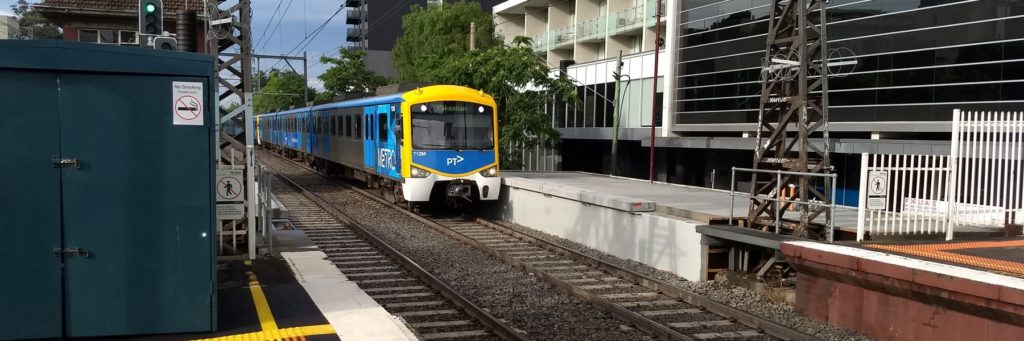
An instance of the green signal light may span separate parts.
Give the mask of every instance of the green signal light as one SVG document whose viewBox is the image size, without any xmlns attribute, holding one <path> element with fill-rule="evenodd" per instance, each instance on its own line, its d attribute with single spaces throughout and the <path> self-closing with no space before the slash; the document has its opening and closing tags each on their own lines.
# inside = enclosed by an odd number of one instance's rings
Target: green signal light
<svg viewBox="0 0 1024 341">
<path fill-rule="evenodd" d="M 156 7 L 154 4 L 150 3 L 148 4 L 146 4 L 145 9 L 146 13 L 151 13 L 155 12 L 156 8 Z"/>
</svg>

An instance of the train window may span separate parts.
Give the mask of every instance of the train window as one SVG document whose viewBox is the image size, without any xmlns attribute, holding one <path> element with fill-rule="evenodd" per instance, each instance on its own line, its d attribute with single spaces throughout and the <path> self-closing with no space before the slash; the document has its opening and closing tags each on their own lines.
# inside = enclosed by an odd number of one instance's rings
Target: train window
<svg viewBox="0 0 1024 341">
<path fill-rule="evenodd" d="M 332 117 L 334 116 L 330 117 L 329 116 L 330 133 L 331 135 L 335 135 L 337 131 L 336 117 Z"/>
<path fill-rule="evenodd" d="M 378 114 L 378 119 L 377 136 L 379 141 L 384 142 L 388 141 L 387 132 L 387 114 L 385 113 Z"/>
<path fill-rule="evenodd" d="M 352 137 L 352 130 L 354 127 L 352 123 L 352 116 L 350 115 L 346 115 L 345 118 L 345 126 L 346 128 L 344 132 L 346 137 Z"/>
<path fill-rule="evenodd" d="M 362 116 L 360 115 L 356 115 L 354 119 L 355 125 L 355 130 L 354 128 L 355 134 L 354 138 L 361 138 L 360 131 L 361 133 L 361 126 Z"/>
</svg>

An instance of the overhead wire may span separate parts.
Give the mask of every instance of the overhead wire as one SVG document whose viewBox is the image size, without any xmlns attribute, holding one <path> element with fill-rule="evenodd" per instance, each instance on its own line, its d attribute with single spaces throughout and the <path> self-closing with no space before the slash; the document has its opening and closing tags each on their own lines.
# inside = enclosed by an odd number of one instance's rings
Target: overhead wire
<svg viewBox="0 0 1024 341">
<path fill-rule="evenodd" d="M 311 43 L 338 14 L 346 7 L 342 4 L 331 16 L 315 29 L 313 31 L 311 34 L 300 41 L 291 49 L 287 53 L 283 53 L 286 55 L 290 55 L 301 47 L 303 49 Z M 271 70 L 278 65 L 282 60 L 278 60 L 276 63 L 271 66 Z"/>
<path fill-rule="evenodd" d="M 294 0 L 289 0 L 288 4 L 287 4 L 285 9 L 281 16 L 278 19 L 278 21 L 274 28 L 268 36 L 269 37 L 274 35 L 277 31 L 288 12 Z M 262 43 L 264 45 L 253 50 L 258 51 L 264 47 L 270 41 L 270 37 Z"/>
<path fill-rule="evenodd" d="M 274 12 L 260 34 L 254 46 L 258 46 L 262 41 L 267 31 L 279 12 L 281 4 L 283 3 L 283 0 L 279 0 Z"/>
</svg>

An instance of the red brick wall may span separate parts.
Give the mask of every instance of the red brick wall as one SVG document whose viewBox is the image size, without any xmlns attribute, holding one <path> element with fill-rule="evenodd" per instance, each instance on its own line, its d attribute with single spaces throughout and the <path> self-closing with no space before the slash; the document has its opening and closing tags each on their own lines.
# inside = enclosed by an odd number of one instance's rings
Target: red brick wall
<svg viewBox="0 0 1024 341">
<path fill-rule="evenodd" d="M 68 41 L 78 41 L 78 28 L 74 26 L 68 25 L 64 25 L 63 28 L 63 40 Z"/>
<path fill-rule="evenodd" d="M 878 340 L 1024 340 L 1024 291 L 988 284 L 964 278 L 952 277 L 921 270 L 829 252 L 784 244 L 783 251 L 787 259 L 798 271 L 796 307 L 801 314 L 813 319 L 860 332 Z"/>
</svg>

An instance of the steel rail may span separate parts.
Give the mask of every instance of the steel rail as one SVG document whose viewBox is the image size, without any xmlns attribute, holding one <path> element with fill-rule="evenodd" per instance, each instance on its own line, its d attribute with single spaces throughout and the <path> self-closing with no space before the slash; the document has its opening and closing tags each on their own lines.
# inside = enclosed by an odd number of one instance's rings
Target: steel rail
<svg viewBox="0 0 1024 341">
<path fill-rule="evenodd" d="M 639 285 L 698 307 L 703 307 L 709 312 L 735 319 L 739 323 L 765 332 L 770 335 L 786 340 L 821 340 L 816 337 L 785 326 L 775 322 L 710 299 L 674 286 L 663 281 L 615 265 L 548 241 L 527 235 L 504 226 L 479 218 L 474 218 L 473 222 L 486 226 L 524 241 L 538 245 L 547 250 L 555 252 L 625 279 Z M 663 338 L 675 340 L 692 340 L 694 339 L 607 300 L 580 289 L 572 284 L 495 250 L 442 224 L 405 209 L 373 194 L 347 183 L 338 183 L 372 199 L 393 208 L 430 227 L 508 263 L 542 278 L 559 288 L 601 308 L 623 320 L 635 324 L 638 328 Z"/>
<path fill-rule="evenodd" d="M 689 291 L 679 288 L 660 280 L 581 253 L 555 243 L 528 235 L 497 223 L 491 222 L 481 218 L 473 218 L 472 221 L 513 237 L 610 273 L 638 285 L 703 309 L 709 312 L 731 318 L 739 323 L 785 340 L 821 340 L 821 339 L 759 316 L 741 310 Z M 328 181 L 356 192 L 377 202 L 401 212 L 431 228 L 495 257 L 504 262 L 526 271 L 571 294 L 608 312 L 621 320 L 632 323 L 640 329 L 663 338 L 673 340 L 694 340 L 693 338 L 627 309 L 615 303 L 578 288 L 577 286 L 491 248 L 442 224 L 413 212 L 409 211 L 398 205 L 354 185 L 326 178 L 317 171 L 295 161 L 281 157 L 288 161 L 323 177 Z"/>
<path fill-rule="evenodd" d="M 275 172 L 285 183 L 296 190 L 332 216 L 341 221 L 402 264 L 419 278 L 433 287 L 459 307 L 463 308 L 466 313 L 475 318 L 492 333 L 505 340 L 519 340 L 524 341 L 529 339 L 470 301 L 451 287 L 443 280 L 436 277 L 417 263 L 371 232 L 366 227 L 359 223 L 353 218 L 330 205 L 319 196 L 305 189 L 273 167 L 265 164 L 269 168 Z"/>
</svg>

